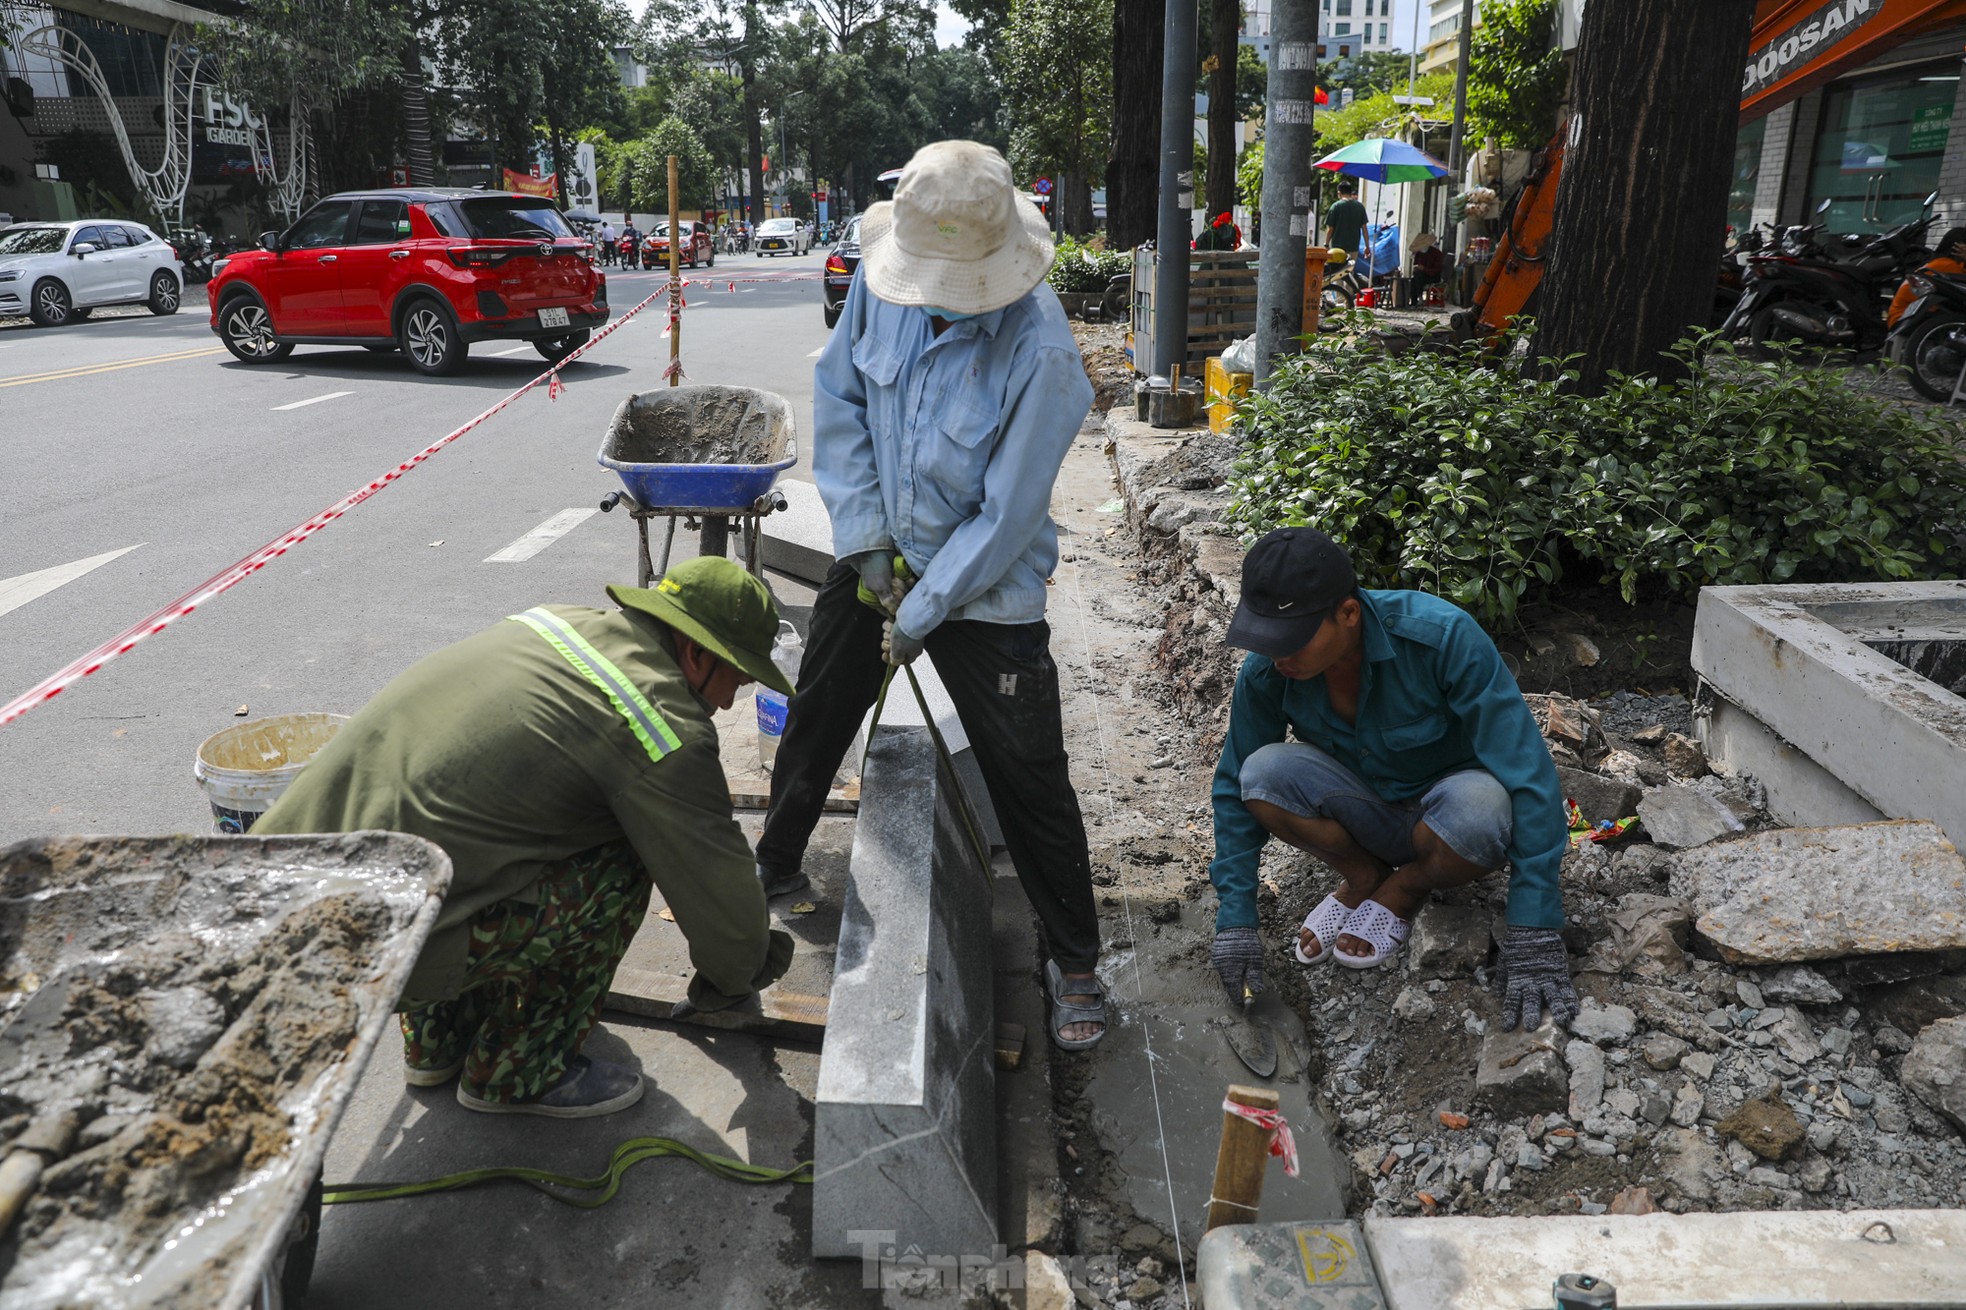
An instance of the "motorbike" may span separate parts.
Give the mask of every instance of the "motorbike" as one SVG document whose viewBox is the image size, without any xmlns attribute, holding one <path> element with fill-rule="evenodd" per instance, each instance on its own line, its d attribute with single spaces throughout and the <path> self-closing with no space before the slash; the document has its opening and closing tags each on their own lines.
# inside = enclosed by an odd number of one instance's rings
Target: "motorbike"
<svg viewBox="0 0 1966 1310">
<path fill-rule="evenodd" d="M 1744 289 L 1719 330 L 1728 339 L 1747 338 L 1754 346 L 1783 341 L 1872 352 L 1886 345 L 1883 305 L 1901 280 L 1930 256 L 1923 239 L 1936 218 L 1931 211 L 1937 192 L 1926 198 L 1923 217 L 1881 233 L 1844 238 L 1834 253 L 1821 242 L 1822 224 L 1798 225 L 1781 230 L 1777 252 L 1749 255 L 1743 275 Z"/>
<path fill-rule="evenodd" d="M 1908 369 L 1908 379 L 1916 392 L 1930 400 L 1951 403 L 1959 393 L 1960 382 L 1966 381 L 1966 275 L 1914 272 L 1908 279 L 1915 295 L 1890 333 L 1886 350 L 1889 360 Z"/>
<path fill-rule="evenodd" d="M 625 269 L 636 269 L 640 267 L 640 242 L 637 236 L 624 235 L 616 243 L 621 266 Z"/>
<path fill-rule="evenodd" d="M 214 252 L 211 240 L 198 231 L 180 229 L 169 239 L 175 255 L 182 265 L 187 284 L 197 285 L 208 282 L 213 274 Z"/>
</svg>

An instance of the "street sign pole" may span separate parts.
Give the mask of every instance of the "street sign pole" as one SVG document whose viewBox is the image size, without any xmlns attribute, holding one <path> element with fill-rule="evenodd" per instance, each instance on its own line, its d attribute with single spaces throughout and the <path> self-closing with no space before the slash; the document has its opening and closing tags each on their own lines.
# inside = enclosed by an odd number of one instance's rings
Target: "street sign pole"
<svg viewBox="0 0 1966 1310">
<path fill-rule="evenodd" d="M 1154 293 L 1153 372 L 1170 377 L 1172 366 L 1185 361 L 1188 334 L 1194 130 L 1197 0 L 1166 0 L 1158 216 L 1156 242 L 1157 262 Z M 1308 5 L 1316 0 L 1299 0 Z"/>
<path fill-rule="evenodd" d="M 1278 357 L 1297 350 L 1303 330 L 1307 248 L 1312 240 L 1310 211 L 1316 134 L 1314 119 L 1317 79 L 1318 0 L 1279 0 L 1272 12 L 1272 43 L 1266 105 L 1254 377 L 1255 386 L 1265 387 Z"/>
</svg>

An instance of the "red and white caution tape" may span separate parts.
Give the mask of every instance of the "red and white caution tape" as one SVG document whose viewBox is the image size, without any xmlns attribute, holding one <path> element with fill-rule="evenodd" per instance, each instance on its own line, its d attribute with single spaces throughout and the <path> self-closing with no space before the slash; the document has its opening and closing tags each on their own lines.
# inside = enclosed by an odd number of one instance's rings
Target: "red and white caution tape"
<svg viewBox="0 0 1966 1310">
<path fill-rule="evenodd" d="M 254 574 L 444 448 L 482 424 L 543 382 L 549 382 L 549 395 L 560 385 L 558 373 L 670 290 L 666 286 L 655 291 L 548 370 L 508 394 L 487 409 L 386 472 L 256 550 L 0 706 L 0 726 L 16 720 L 147 639 Z"/>
<path fill-rule="evenodd" d="M 1280 1112 L 1241 1105 L 1225 1098 L 1222 1107 L 1224 1111 L 1270 1131 L 1269 1155 L 1283 1159 L 1286 1176 L 1294 1178 L 1299 1176 L 1298 1157 L 1293 1135 L 1286 1119 Z"/>
</svg>

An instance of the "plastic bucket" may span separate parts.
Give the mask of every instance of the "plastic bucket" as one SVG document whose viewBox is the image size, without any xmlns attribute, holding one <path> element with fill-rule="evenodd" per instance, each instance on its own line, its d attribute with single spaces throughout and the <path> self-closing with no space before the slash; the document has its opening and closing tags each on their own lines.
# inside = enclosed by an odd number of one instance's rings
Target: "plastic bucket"
<svg viewBox="0 0 1966 1310">
<path fill-rule="evenodd" d="M 193 771 L 210 805 L 218 832 L 232 834 L 247 833 L 313 757 L 327 744 L 349 716 L 324 713 L 302 713 L 276 716 L 230 727 L 206 739 L 198 749 Z"/>
</svg>

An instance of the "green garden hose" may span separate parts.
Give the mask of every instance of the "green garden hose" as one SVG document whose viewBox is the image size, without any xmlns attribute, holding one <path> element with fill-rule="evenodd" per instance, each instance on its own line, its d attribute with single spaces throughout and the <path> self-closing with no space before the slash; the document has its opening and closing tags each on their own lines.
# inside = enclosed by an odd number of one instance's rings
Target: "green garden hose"
<svg viewBox="0 0 1966 1310">
<path fill-rule="evenodd" d="M 682 1156 L 714 1174 L 736 1182 L 759 1184 L 783 1182 L 811 1185 L 813 1164 L 810 1160 L 782 1171 L 700 1151 L 674 1139 L 659 1137 L 630 1138 L 615 1149 L 606 1173 L 588 1179 L 523 1167 L 495 1167 L 476 1169 L 418 1182 L 361 1182 L 324 1185 L 322 1204 L 334 1204 L 386 1200 L 468 1188 L 500 1180 L 519 1180 L 564 1204 L 584 1209 L 600 1208 L 615 1196 L 627 1169 L 641 1161 L 664 1156 Z"/>
</svg>

